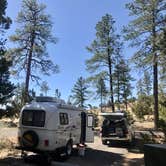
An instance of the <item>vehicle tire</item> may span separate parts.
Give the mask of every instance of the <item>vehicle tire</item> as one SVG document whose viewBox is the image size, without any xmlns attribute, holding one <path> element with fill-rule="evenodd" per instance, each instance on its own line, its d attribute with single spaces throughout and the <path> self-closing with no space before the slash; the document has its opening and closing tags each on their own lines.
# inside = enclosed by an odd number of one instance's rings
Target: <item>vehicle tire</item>
<svg viewBox="0 0 166 166">
<path fill-rule="evenodd" d="M 129 144 L 130 144 L 131 147 L 134 147 L 135 145 L 135 138 L 133 136 L 132 138 Z"/>
<path fill-rule="evenodd" d="M 102 140 L 102 144 L 105 145 L 107 145 L 107 141 L 106 140 Z"/>
<path fill-rule="evenodd" d="M 38 135 L 36 134 L 37 133 L 31 130 L 27 130 L 29 131 L 25 131 L 22 137 L 22 142 L 24 147 L 33 148 L 34 148 L 38 145 L 39 141 Z"/>
<path fill-rule="evenodd" d="M 68 142 L 65 149 L 66 156 L 68 157 L 72 155 L 72 150 L 73 146 L 72 141 L 68 141 Z"/>
<path fill-rule="evenodd" d="M 52 157 L 48 155 L 46 158 L 46 165 L 49 166 L 51 165 L 52 161 Z"/>
</svg>

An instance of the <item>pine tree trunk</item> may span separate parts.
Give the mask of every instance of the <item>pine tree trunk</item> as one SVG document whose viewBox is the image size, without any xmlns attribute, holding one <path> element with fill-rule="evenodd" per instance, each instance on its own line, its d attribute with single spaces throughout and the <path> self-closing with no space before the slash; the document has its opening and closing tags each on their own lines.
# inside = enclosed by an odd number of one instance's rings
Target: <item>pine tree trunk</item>
<svg viewBox="0 0 166 166">
<path fill-rule="evenodd" d="M 119 76 L 119 72 L 118 71 L 118 76 L 117 89 L 118 95 L 117 93 L 118 105 L 118 110 L 120 110 L 120 83 L 119 78 L 120 80 Z"/>
<path fill-rule="evenodd" d="M 32 34 L 31 44 L 30 49 L 28 56 L 27 65 L 26 77 L 25 84 L 25 102 L 28 102 L 29 100 L 29 85 L 31 70 L 31 64 L 32 58 L 33 48 L 35 37 L 35 36 L 36 35 Z"/>
<path fill-rule="evenodd" d="M 101 112 L 103 112 L 102 107 L 102 102 L 103 96 L 102 89 L 102 85 L 101 87 Z"/>
<path fill-rule="evenodd" d="M 126 97 L 125 102 L 126 112 L 128 108 L 128 101 Z"/>
<path fill-rule="evenodd" d="M 112 112 L 115 112 L 114 103 L 113 89 L 112 73 L 112 64 L 110 54 L 110 49 L 109 48 L 107 49 L 108 59 L 109 71 L 109 75 L 110 87 L 111 101 Z M 109 47 L 109 44 L 108 45 Z"/>
<path fill-rule="evenodd" d="M 157 131 L 158 127 L 159 114 L 158 112 L 158 67 L 157 62 L 157 58 L 156 56 L 158 55 L 154 55 L 154 62 L 155 60 L 153 68 L 154 82 L 153 81 L 154 90 L 153 95 L 154 93 L 154 127 Z"/>
<path fill-rule="evenodd" d="M 153 41 L 152 45 L 153 55 L 153 78 L 154 76 L 153 83 L 153 88 L 154 104 L 154 128 L 157 129 L 158 129 L 158 122 L 159 118 L 158 109 L 158 60 L 156 50 L 156 20 L 155 22 L 156 16 L 156 14 L 155 5 L 152 12 L 153 12 L 153 18 L 152 22 L 153 20 L 152 35 L 153 39 L 152 39 Z"/>
</svg>

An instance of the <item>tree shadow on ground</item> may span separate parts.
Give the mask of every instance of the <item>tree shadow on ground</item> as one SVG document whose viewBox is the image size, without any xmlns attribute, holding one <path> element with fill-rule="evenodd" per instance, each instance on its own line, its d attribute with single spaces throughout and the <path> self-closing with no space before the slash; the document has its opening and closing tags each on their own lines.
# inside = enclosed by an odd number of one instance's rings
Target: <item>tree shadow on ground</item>
<svg viewBox="0 0 166 166">
<path fill-rule="evenodd" d="M 121 154 L 99 150 L 88 148 L 87 147 L 85 154 L 85 156 L 83 157 L 78 156 L 78 153 L 75 153 L 68 161 L 71 163 L 75 164 L 79 164 L 79 166 L 86 166 L 84 165 L 89 166 L 114 166 L 113 164 L 116 162 L 123 160 L 123 158 Z"/>
<path fill-rule="evenodd" d="M 136 153 L 143 153 L 143 149 L 144 145 L 142 141 L 143 140 L 135 139 L 133 141 L 129 143 L 130 142 L 120 141 L 110 141 L 112 142 L 108 144 L 108 147 L 123 148 L 127 148 L 129 152 Z"/>
<path fill-rule="evenodd" d="M 123 162 L 127 164 L 126 166 L 144 166 L 144 160 L 141 158 L 133 158 L 128 161 L 127 160 L 125 161 Z"/>
<path fill-rule="evenodd" d="M 65 166 L 65 164 L 69 166 L 69 165 L 82 166 L 107 166 L 111 165 L 112 166 L 116 166 L 116 162 L 122 161 L 123 159 L 123 157 L 119 154 L 98 150 L 87 148 L 84 156 L 83 157 L 79 156 L 76 149 L 74 149 L 73 154 L 69 159 L 65 158 L 65 156 L 62 160 L 58 160 L 58 162 L 55 161 L 55 164 L 52 164 L 52 166 L 54 165 L 58 166 L 58 164 L 57 164 L 59 161 L 64 162 L 64 166 Z M 47 165 L 41 155 L 30 155 L 31 159 L 28 163 L 24 163 L 23 159 L 19 158 L 11 157 L 7 157 L 3 159 L 0 159 L 0 166 L 39 166 L 43 165 L 45 166 Z M 119 164 L 118 166 L 120 166 Z"/>
<path fill-rule="evenodd" d="M 0 159 L 0 166 L 24 166 L 22 165 L 27 166 L 29 165 L 24 164 L 24 162 L 21 158 L 11 157 L 5 157 L 7 158 Z"/>
<path fill-rule="evenodd" d="M 133 155 L 132 158 L 123 158 L 121 162 L 122 164 L 123 162 L 122 166 L 144 166 L 144 160 L 143 156 L 142 158 L 135 158 L 134 155 L 141 154 L 139 153 L 143 154 L 143 145 L 141 141 L 141 140 L 136 139 L 131 143 L 119 141 L 115 141 L 111 142 L 108 146 L 110 147 L 121 148 L 127 148 L 128 152 L 129 152 Z"/>
</svg>

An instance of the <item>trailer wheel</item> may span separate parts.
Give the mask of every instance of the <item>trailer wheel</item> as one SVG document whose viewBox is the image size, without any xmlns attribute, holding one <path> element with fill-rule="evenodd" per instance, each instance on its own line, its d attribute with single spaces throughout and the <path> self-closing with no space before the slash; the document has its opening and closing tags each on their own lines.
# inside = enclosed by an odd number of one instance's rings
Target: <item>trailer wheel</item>
<svg viewBox="0 0 166 166">
<path fill-rule="evenodd" d="M 30 131 L 26 131 L 23 135 L 22 140 L 22 142 L 25 147 L 34 148 L 38 145 L 39 141 L 38 135 L 36 134 L 37 133 L 31 130 L 28 130 Z"/>
<path fill-rule="evenodd" d="M 72 145 L 73 147 L 72 141 L 69 141 L 66 146 L 65 151 L 67 157 L 71 156 L 72 152 Z"/>
</svg>

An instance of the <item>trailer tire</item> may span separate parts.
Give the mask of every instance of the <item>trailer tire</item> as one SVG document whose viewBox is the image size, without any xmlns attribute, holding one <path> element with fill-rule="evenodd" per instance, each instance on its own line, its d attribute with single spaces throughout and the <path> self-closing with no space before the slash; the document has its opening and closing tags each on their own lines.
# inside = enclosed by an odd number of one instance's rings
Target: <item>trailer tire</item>
<svg viewBox="0 0 166 166">
<path fill-rule="evenodd" d="M 37 133 L 31 130 L 29 130 L 25 132 L 24 133 L 22 138 L 23 146 L 30 148 L 34 148 L 38 145 L 39 141 L 38 135 L 36 134 Z"/>
<path fill-rule="evenodd" d="M 65 148 L 65 152 L 67 157 L 71 156 L 72 154 L 73 144 L 71 140 L 69 141 L 68 142 Z"/>
</svg>

